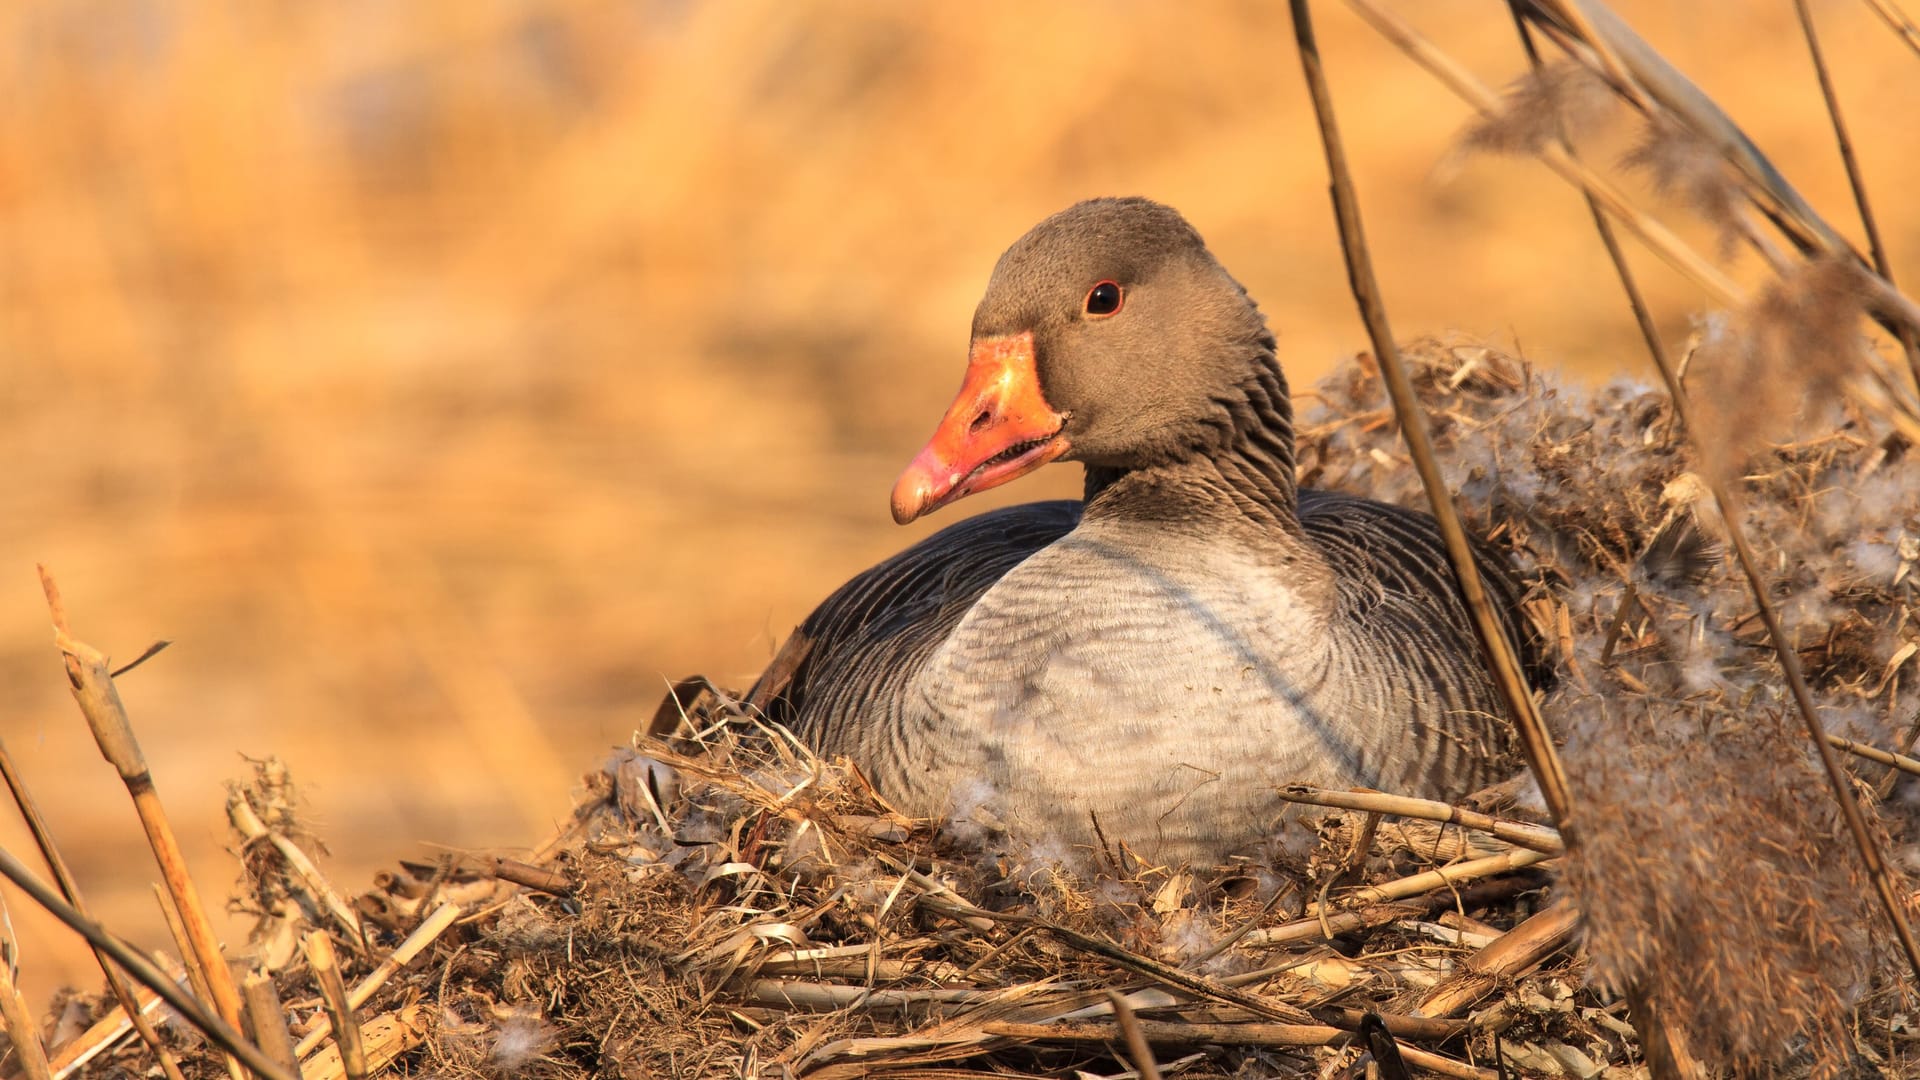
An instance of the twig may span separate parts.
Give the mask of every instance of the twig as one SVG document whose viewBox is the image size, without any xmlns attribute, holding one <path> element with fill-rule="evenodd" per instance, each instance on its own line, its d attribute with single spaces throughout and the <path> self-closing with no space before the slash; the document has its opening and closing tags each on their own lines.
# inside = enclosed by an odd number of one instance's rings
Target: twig
<svg viewBox="0 0 1920 1080">
<path fill-rule="evenodd" d="M 347 1080 L 364 1080 L 368 1073 L 368 1065 L 360 1028 L 348 999 L 329 934 L 323 929 L 310 932 L 303 940 L 303 948 L 312 974 L 320 992 L 331 1027 L 334 1044 L 338 1049 L 341 1065 Z"/>
<path fill-rule="evenodd" d="M 1532 916 L 1468 958 L 1461 973 L 1437 986 L 1422 999 L 1418 1011 L 1425 1016 L 1443 1017 L 1457 1015 L 1497 989 L 1503 982 L 1525 973 L 1567 942 L 1579 923 L 1580 913 L 1570 902 L 1562 899 Z"/>
<path fill-rule="evenodd" d="M 0 739 L 0 772 L 61 894 L 75 910 L 90 918 L 75 881 L 22 777 L 18 773 L 4 741 Z M 124 975 L 111 963 L 105 953 L 96 948 L 91 950 L 114 996 L 132 1028 L 155 1054 L 168 1080 L 184 1080 L 174 1055 L 161 1042 L 157 1033 L 138 1007 L 136 998 Z"/>
<path fill-rule="evenodd" d="M 570 897 L 575 890 L 575 884 L 564 874 L 516 860 L 500 857 L 491 857 L 484 868 L 485 872 L 494 878 L 532 890 L 560 897 Z"/>
<path fill-rule="evenodd" d="M 743 999 L 750 1002 L 792 1008 L 796 1007 L 822 1011 L 834 1011 L 856 1007 L 864 1011 L 883 1012 L 907 1010 L 924 1010 L 931 1006 L 956 1006 L 997 1000 L 1004 996 L 1004 989 L 952 988 L 930 989 L 873 989 L 866 986 L 771 978 L 755 978 L 740 991 Z"/>
<path fill-rule="evenodd" d="M 463 914 L 461 906 L 454 903 L 444 903 L 435 910 L 383 961 L 354 987 L 347 997 L 349 1008 L 362 1008 L 386 982 L 421 953 Z M 324 1015 L 314 1028 L 302 1037 L 295 1049 L 295 1057 L 304 1058 L 331 1033 L 331 1023 Z"/>
<path fill-rule="evenodd" d="M 244 792 L 236 789 L 230 793 L 227 805 L 228 818 L 245 845 L 264 841 L 275 849 L 294 878 L 293 884 L 305 893 L 315 906 L 328 913 L 357 946 L 358 951 L 365 952 L 364 930 L 358 916 L 306 853 L 288 837 L 268 827 L 255 811 Z"/>
<path fill-rule="evenodd" d="M 1837 749 L 1912 775 L 1920 775 L 1920 760 L 1856 742 L 1838 735 L 1827 733 L 1825 742 Z"/>
<path fill-rule="evenodd" d="M 924 891 L 921 903 L 968 921 L 978 919 L 1037 928 L 1077 950 L 1100 957 L 1156 981 L 1204 997 L 1225 1001 L 1258 1015 L 1293 1024 L 1310 1019 L 1304 1011 L 1239 990 L 1140 955 L 1112 943 L 1039 918 L 979 908 L 918 871 L 905 866 L 885 853 L 876 854 Z"/>
<path fill-rule="evenodd" d="M 292 1072 L 298 1072 L 299 1067 L 286 1021 L 285 1011 L 270 975 L 256 971 L 245 978 L 242 985 L 255 1040 L 264 1052 Z"/>
<path fill-rule="evenodd" d="M 296 1076 L 270 1059 L 229 1024 L 196 1001 L 132 947 L 107 933 L 100 925 L 76 911 L 5 849 L 0 847 L 0 874 L 89 942 L 106 953 L 135 980 L 160 996 L 167 1004 L 219 1046 L 235 1055 L 249 1068 L 269 1080 L 299 1080 Z"/>
<path fill-rule="evenodd" d="M 1138 1020 L 1134 1021 L 1145 1042 L 1166 1045 L 1209 1045 L 1255 1047 L 1309 1047 L 1345 1045 L 1355 1037 L 1351 1031 L 1329 1026 L 1270 1023 L 1202 1023 Z M 1079 1042 L 1109 1044 L 1125 1037 L 1125 1023 L 1072 1022 L 1048 1024 L 990 1021 L 981 1025 L 982 1033 L 1032 1042 Z M 1428 1051 L 1402 1045 L 1400 1051 L 1410 1063 L 1444 1076 L 1475 1080 L 1496 1080 L 1494 1070 L 1480 1069 Z"/>
<path fill-rule="evenodd" d="M 1613 655 L 1628 621 L 1639 606 L 1637 586 L 1632 580 L 1628 580 L 1613 617 L 1610 621 L 1598 661 L 1604 667 L 1611 666 Z"/>
<path fill-rule="evenodd" d="M 428 1028 L 427 1010 L 424 1005 L 414 1004 L 395 1012 L 374 1018 L 363 1026 L 367 1070 L 376 1073 L 385 1068 L 403 1054 L 424 1042 Z M 343 1062 L 335 1048 L 330 1046 L 307 1063 L 303 1070 L 303 1080 L 344 1080 L 347 1076 Z"/>
<path fill-rule="evenodd" d="M 1339 899 L 1346 906 L 1383 904 L 1405 899 L 1464 882 L 1541 863 L 1554 857 L 1541 851 L 1517 850 L 1460 862 L 1400 878 L 1382 885 L 1359 888 Z M 1318 905 L 1309 905 L 1307 915 L 1316 915 L 1319 909 Z"/>
<path fill-rule="evenodd" d="M 1289 785 L 1278 790 L 1279 797 L 1289 802 L 1381 813 L 1448 824 L 1489 834 L 1508 843 L 1552 855 L 1564 854 L 1565 845 L 1558 833 L 1551 828 L 1495 817 L 1439 801 L 1368 791 L 1338 791 L 1303 785 Z"/>
<path fill-rule="evenodd" d="M 1563 766 L 1532 697 L 1517 656 L 1480 581 L 1471 546 L 1455 512 L 1431 444 L 1423 410 L 1416 397 L 1391 332 L 1370 261 L 1353 184 L 1347 166 L 1306 0 L 1290 0 L 1298 49 L 1316 113 L 1331 180 L 1332 194 L 1353 292 L 1389 390 L 1406 444 L 1419 472 L 1461 590 L 1497 684 L 1544 799 L 1564 840 L 1573 844 L 1571 799 Z"/>
<path fill-rule="evenodd" d="M 1920 55 L 1920 28 L 1891 0 L 1867 0 L 1868 4 L 1887 24 L 1916 55 Z"/>
<path fill-rule="evenodd" d="M 1196 1022 L 1139 1020 L 1133 1022 L 1146 1042 L 1163 1045 L 1206 1045 L 1262 1047 L 1312 1047 L 1344 1044 L 1352 1037 L 1349 1031 L 1330 1026 L 1310 1024 Z M 1037 1023 L 989 1021 L 980 1026 L 989 1035 L 1032 1041 L 1111 1043 L 1124 1038 L 1124 1030 L 1118 1023 L 1084 1022 Z"/>
<path fill-rule="evenodd" d="M 190 987 L 200 1000 L 211 1003 L 213 999 L 204 968 L 198 963 L 191 947 L 191 941 L 180 913 L 166 889 L 155 882 L 151 889 L 176 947 L 182 956 Z M 231 1054 L 225 1054 L 224 1061 L 231 1080 L 248 1080 L 239 1063 Z"/>
<path fill-rule="evenodd" d="M 1243 942 L 1247 947 L 1266 948 L 1296 944 L 1334 934 L 1348 933 L 1426 913 L 1427 906 L 1412 906 L 1399 902 L 1470 880 L 1537 864 L 1551 857 L 1543 853 L 1523 850 L 1465 862 L 1403 878 L 1382 887 L 1369 887 L 1341 899 L 1347 904 L 1361 899 L 1367 906 L 1338 911 L 1310 909 L 1305 918 L 1249 933 Z"/>
<path fill-rule="evenodd" d="M 110 667 L 103 654 L 70 636 L 66 613 L 56 582 L 44 565 L 37 567 L 54 625 L 56 645 L 61 651 L 73 694 L 105 759 L 115 767 L 131 797 L 167 887 L 179 909 L 191 947 L 190 952 L 204 970 L 214 1008 L 228 1027 L 238 1029 L 241 1013 L 239 995 L 159 797 L 157 789 L 109 673 Z"/>
<path fill-rule="evenodd" d="M 7 920 L 0 918 L 0 1015 L 22 1072 L 27 1080 L 51 1080 L 51 1072 L 46 1051 L 32 1013 L 13 977 L 17 953 Z"/>
<path fill-rule="evenodd" d="M 1109 989 L 1108 996 L 1116 1020 L 1140 1080 L 1161 1080 L 1161 1073 L 1143 1032 L 1141 1023 L 1120 992 Z"/>
<path fill-rule="evenodd" d="M 1828 67 L 1818 40 L 1816 29 L 1807 0 L 1795 0 L 1795 9 L 1805 37 L 1861 222 L 1868 241 L 1870 254 L 1876 271 L 1890 286 L 1895 284 L 1889 257 L 1881 236 Z M 1920 386 L 1920 341 L 1912 327 L 1902 325 L 1899 335 L 1916 386 Z"/>
</svg>

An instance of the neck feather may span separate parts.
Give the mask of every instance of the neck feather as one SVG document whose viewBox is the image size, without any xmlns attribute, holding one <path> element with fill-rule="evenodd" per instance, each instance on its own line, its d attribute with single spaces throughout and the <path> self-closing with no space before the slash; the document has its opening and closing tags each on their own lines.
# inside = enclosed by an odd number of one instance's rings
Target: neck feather
<svg viewBox="0 0 1920 1080">
<path fill-rule="evenodd" d="M 1088 467 L 1085 494 L 1088 516 L 1115 514 L 1207 520 L 1221 517 L 1291 534 L 1301 531 L 1296 511 L 1295 446 L 1292 409 L 1285 380 L 1269 341 L 1263 341 L 1245 379 L 1215 399 L 1220 408 L 1209 432 L 1191 453 L 1161 464 L 1127 469 Z"/>
</svg>

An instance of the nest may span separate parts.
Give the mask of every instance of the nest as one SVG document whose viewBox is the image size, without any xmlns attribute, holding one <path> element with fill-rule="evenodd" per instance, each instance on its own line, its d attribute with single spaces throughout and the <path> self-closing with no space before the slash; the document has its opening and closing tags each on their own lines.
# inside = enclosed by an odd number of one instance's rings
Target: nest
<svg viewBox="0 0 1920 1080">
<path fill-rule="evenodd" d="M 1642 1069 L 1639 1010 L 1651 1009 L 1702 1058 L 1750 1075 L 1914 1074 L 1920 1062 L 1906 1018 L 1913 992 L 1889 957 L 1886 932 L 1738 576 L 1728 567 L 1663 397 L 1625 382 L 1591 392 L 1539 379 L 1518 360 L 1481 346 L 1424 341 L 1407 351 L 1462 509 L 1475 528 L 1516 552 L 1534 584 L 1530 614 L 1562 653 L 1562 683 L 1544 703 L 1565 747 L 1581 842 L 1571 856 L 1536 815 L 1524 775 L 1465 808 L 1299 788 L 1293 797 L 1323 805 L 1271 859 L 1207 868 L 1148 865 L 1117 849 L 1087 878 L 1042 859 L 983 851 L 896 812 L 846 763 L 819 760 L 738 696 L 695 679 L 675 689 L 660 725 L 594 771 L 571 824 L 523 861 L 458 859 L 400 867 L 348 902 L 289 850 L 303 847 L 290 782 L 270 763 L 232 794 L 244 858 L 242 901 L 259 916 L 251 956 L 295 1018 L 306 1080 L 345 1075 L 298 939 L 329 930 L 356 995 L 368 1066 L 451 1076 L 844 1077 L 874 1073 L 1131 1076 L 1279 1075 L 1628 1076 Z M 1920 562 L 1920 477 L 1904 445 L 1857 417 L 1841 417 L 1832 435 L 1767 451 L 1745 479 L 1746 513 L 1830 731 L 1912 770 L 1915 566 Z M 1422 497 L 1366 357 L 1301 398 L 1301 481 L 1417 505 Z M 1911 796 L 1898 768 L 1854 758 L 1851 771 L 1885 850 L 1912 864 Z M 98 1028 L 57 1053 L 91 1052 L 87 1073 L 144 1067 L 138 1042 L 118 1042 L 109 1000 L 73 999 Z M 186 1045 L 187 1076 L 226 1073 L 210 1047 Z"/>
</svg>

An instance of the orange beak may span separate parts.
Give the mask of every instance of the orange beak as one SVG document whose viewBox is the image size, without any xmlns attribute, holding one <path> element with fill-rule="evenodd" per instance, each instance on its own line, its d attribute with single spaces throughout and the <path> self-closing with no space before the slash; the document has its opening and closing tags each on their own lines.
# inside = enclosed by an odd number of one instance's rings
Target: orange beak
<svg viewBox="0 0 1920 1080">
<path fill-rule="evenodd" d="M 1050 408 L 1042 395 L 1037 375 L 1032 333 L 974 340 L 963 385 L 928 443 L 901 474 L 892 492 L 891 504 L 894 520 L 902 525 L 960 498 L 1004 484 L 1061 456 L 1070 447 L 1061 430 L 1067 418 Z"/>
</svg>

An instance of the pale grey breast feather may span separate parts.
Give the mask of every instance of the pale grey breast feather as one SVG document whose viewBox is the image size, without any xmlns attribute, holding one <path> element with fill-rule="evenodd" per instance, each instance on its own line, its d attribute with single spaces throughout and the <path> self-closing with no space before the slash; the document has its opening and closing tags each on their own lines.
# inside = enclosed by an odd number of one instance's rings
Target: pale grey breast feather
<svg viewBox="0 0 1920 1080">
<path fill-rule="evenodd" d="M 1010 569 L 1072 529 L 1080 519 L 1081 503 L 1062 499 L 1005 508 L 961 520 L 851 579 L 819 605 L 800 628 L 814 645 L 787 688 L 769 708 L 770 716 L 825 753 L 853 753 L 868 724 L 897 728 L 902 698 L 917 669 L 985 592 Z"/>
</svg>

